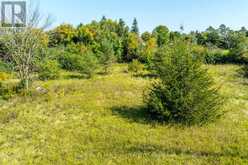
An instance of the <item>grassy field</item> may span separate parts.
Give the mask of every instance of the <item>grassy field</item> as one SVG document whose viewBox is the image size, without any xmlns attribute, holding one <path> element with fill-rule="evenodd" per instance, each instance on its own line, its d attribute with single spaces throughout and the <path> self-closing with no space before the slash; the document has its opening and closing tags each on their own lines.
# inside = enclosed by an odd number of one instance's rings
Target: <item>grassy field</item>
<svg viewBox="0 0 248 165">
<path fill-rule="evenodd" d="M 176 125 L 161 124 L 149 121 L 146 114 L 142 109 L 143 105 L 143 92 L 150 84 L 151 80 L 145 76 L 132 76 L 125 72 L 127 65 L 115 65 L 112 74 L 107 76 L 99 75 L 90 80 L 78 79 L 77 75 L 64 74 L 64 79 L 53 81 L 35 83 L 34 88 L 41 86 L 48 89 L 48 93 L 43 95 L 36 92 L 29 98 L 18 97 L 7 101 L 0 101 L 0 164 L 56 164 L 60 165 L 67 164 L 101 164 L 105 165 L 120 164 L 145 164 L 149 165 L 158 164 L 185 165 L 234 164 L 248 164 L 248 81 L 238 74 L 240 66 L 228 65 L 208 66 L 218 86 L 221 86 L 221 94 L 225 97 L 226 102 L 223 108 L 226 112 L 222 119 L 207 126 L 199 127 L 184 127 Z"/>
</svg>

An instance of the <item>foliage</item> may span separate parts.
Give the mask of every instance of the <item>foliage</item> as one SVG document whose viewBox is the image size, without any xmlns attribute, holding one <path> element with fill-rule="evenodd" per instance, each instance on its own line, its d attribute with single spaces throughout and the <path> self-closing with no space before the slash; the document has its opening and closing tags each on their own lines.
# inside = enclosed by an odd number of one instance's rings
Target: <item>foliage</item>
<svg viewBox="0 0 248 165">
<path fill-rule="evenodd" d="M 89 51 L 90 52 L 88 52 L 82 56 L 82 60 L 80 60 L 80 65 L 78 67 L 78 71 L 83 74 L 87 76 L 87 78 L 92 78 L 95 74 L 99 66 L 98 60 L 97 59 L 93 53 Z"/>
<path fill-rule="evenodd" d="M 214 28 L 210 26 L 206 31 L 206 44 L 212 46 L 217 46 L 217 48 L 220 43 L 220 37 L 217 30 Z"/>
<path fill-rule="evenodd" d="M 78 54 L 67 52 L 65 51 L 62 55 L 58 57 L 58 60 L 61 66 L 61 68 L 70 71 L 76 71 L 81 73 L 85 75 L 89 78 L 93 76 L 95 74 L 96 70 L 98 67 L 98 61 L 96 56 L 90 51 L 88 51 L 82 54 Z"/>
<path fill-rule="evenodd" d="M 61 67 L 61 68 L 69 71 L 73 71 L 78 70 L 78 66 L 80 65 L 80 61 L 82 60 L 81 56 L 79 54 L 75 54 L 67 52 L 63 52 L 59 57 L 58 55 L 58 60 Z"/>
<path fill-rule="evenodd" d="M 5 41 L 3 46 L 7 49 L 7 53 L 10 57 L 9 58 L 14 67 L 12 71 L 16 71 L 19 79 L 24 88 L 24 93 L 28 93 L 31 86 L 32 76 L 35 70 L 35 64 L 37 59 L 44 53 L 43 50 L 48 46 L 49 40 L 49 36 L 43 31 L 47 28 L 50 23 L 49 16 L 43 21 L 42 16 L 39 10 L 38 6 L 33 10 L 31 5 L 30 9 L 27 13 L 29 14 L 26 21 L 26 26 L 22 28 L 14 28 L 6 29 L 5 34 L 0 37 Z"/>
<path fill-rule="evenodd" d="M 143 34 L 142 32 L 141 39 L 145 42 L 149 41 L 152 37 L 152 34 L 148 32 L 144 32 Z"/>
<path fill-rule="evenodd" d="M 65 51 L 66 51 L 73 54 L 81 54 L 85 53 L 90 50 L 88 47 L 83 44 L 77 43 L 78 44 L 72 43 L 70 45 L 69 43 L 65 49 Z"/>
<path fill-rule="evenodd" d="M 192 53 L 204 59 L 205 63 L 208 64 L 223 64 L 230 63 L 235 61 L 234 57 L 232 57 L 229 50 L 222 49 L 218 48 L 208 48 L 203 46 L 197 45 L 193 45 L 192 48 Z"/>
<path fill-rule="evenodd" d="M 0 60 L 1 62 L 0 63 L 2 63 L 2 61 L 11 61 L 11 58 L 9 54 L 8 49 L 6 46 L 5 42 L 6 42 L 4 38 L 5 37 L 0 37 Z"/>
<path fill-rule="evenodd" d="M 143 43 L 140 49 L 141 49 L 140 51 L 139 60 L 145 63 L 149 66 L 152 62 L 152 60 L 157 49 L 157 45 L 156 40 L 154 37 L 152 37 L 148 39 L 147 38 L 146 42 Z"/>
<path fill-rule="evenodd" d="M 89 26 L 79 26 L 77 30 L 77 42 L 84 43 L 82 44 L 88 45 L 93 44 L 95 39 L 96 31 L 95 33 L 94 29 Z"/>
<path fill-rule="evenodd" d="M 42 61 L 39 65 L 39 70 L 38 75 L 40 80 L 51 80 L 59 78 L 59 62 L 58 64 L 57 60 L 52 60 L 46 59 Z"/>
<path fill-rule="evenodd" d="M 124 48 L 124 58 L 123 56 L 124 61 L 130 62 L 131 61 L 134 59 L 138 59 L 139 57 L 139 53 L 141 45 L 141 41 L 139 37 L 136 33 L 129 33 L 128 36 L 125 41 Z"/>
<path fill-rule="evenodd" d="M 216 49 L 208 49 L 205 56 L 205 62 L 208 64 L 224 64 L 229 62 L 232 61 L 232 57 L 230 56 L 230 52 L 228 50 Z"/>
<path fill-rule="evenodd" d="M 131 32 L 136 34 L 139 35 L 139 33 L 138 22 L 136 18 L 134 18 L 133 23 L 131 28 Z"/>
<path fill-rule="evenodd" d="M 190 46 L 192 47 L 192 52 L 193 54 L 198 56 L 201 57 L 201 58 L 206 56 L 208 52 L 208 49 L 206 47 L 199 45 L 193 44 L 195 45 Z"/>
<path fill-rule="evenodd" d="M 243 65 L 243 66 L 241 70 L 241 74 L 242 73 L 244 77 L 248 78 L 248 65 L 247 64 Z"/>
<path fill-rule="evenodd" d="M 11 65 L 7 63 L 2 61 L 1 59 L 0 61 L 0 73 L 1 71 L 4 72 L 10 72 L 11 70 Z"/>
<path fill-rule="evenodd" d="M 206 56 L 206 59 L 207 63 L 245 63 L 248 61 L 247 56 L 247 45 L 248 39 L 247 41 L 246 33 L 238 31 L 233 31 L 224 25 L 221 25 L 219 29 L 209 28 L 207 32 L 202 35 L 205 35 L 205 37 L 198 33 L 197 36 L 198 40 L 198 44 L 202 44 L 203 45 L 208 46 L 209 50 Z M 208 35 L 212 35 L 211 37 Z"/>
<path fill-rule="evenodd" d="M 29 80 L 30 82 L 32 78 L 31 76 L 34 71 L 36 59 L 41 55 L 42 51 L 43 48 L 47 46 L 47 41 L 43 31 L 39 29 L 35 29 L 31 27 L 27 27 L 21 31 L 16 31 L 14 30 L 6 35 L 5 38 L 6 43 L 5 44 L 8 49 L 10 55 L 15 67 L 15 71 L 17 71 L 20 81 L 25 83 L 25 87 L 26 91 L 28 91 L 30 86 Z"/>
<path fill-rule="evenodd" d="M 156 38 L 158 47 L 162 47 L 169 42 L 170 32 L 169 34 L 169 29 L 165 26 L 159 25 L 161 26 L 156 27 L 153 31 L 153 36 Z"/>
<path fill-rule="evenodd" d="M 72 42 L 76 34 L 76 32 L 73 26 L 69 24 L 63 24 L 57 27 L 53 30 L 48 33 L 49 35 L 50 40 L 48 41 L 50 41 L 49 45 L 52 46 L 60 45 L 61 44 L 66 45 Z"/>
<path fill-rule="evenodd" d="M 129 28 L 123 20 L 124 19 L 119 19 L 119 22 L 118 23 L 116 32 L 121 39 L 122 39 L 127 36 L 128 32 L 129 32 Z"/>
<path fill-rule="evenodd" d="M 207 49 L 210 49 L 210 53 L 206 52 L 205 57 L 206 55 L 207 60 L 214 60 L 208 63 L 221 63 L 223 61 L 226 63 L 243 63 L 246 58 L 246 49 L 242 49 L 244 45 L 247 45 L 245 40 L 247 40 L 248 32 L 244 27 L 238 31 L 231 30 L 230 28 L 223 24 L 218 27 L 220 28 L 215 28 L 211 26 L 204 31 L 203 32 L 193 31 L 187 34 L 169 30 L 166 26 L 161 25 L 156 27 L 152 32 L 153 33 L 145 32 L 139 37 L 139 32 L 137 19 L 134 19 L 132 27 L 130 29 L 122 19 L 115 21 L 104 17 L 100 22 L 94 21 L 86 25 L 81 24 L 76 28 L 68 24 L 63 24 L 48 32 L 50 41 L 49 44 L 52 47 L 56 47 L 60 45 L 68 46 L 75 45 L 84 45 L 87 50 L 91 50 L 98 56 L 101 52 L 101 43 L 107 40 L 112 44 L 115 56 L 118 62 L 130 62 L 134 59 L 138 59 L 146 63 L 150 63 L 150 59 L 154 51 L 154 47 L 162 47 L 174 41 L 179 40 L 189 42 L 195 45 L 201 46 Z M 211 50 L 217 50 L 230 51 L 228 59 L 222 59 L 222 54 L 216 54 L 216 62 L 214 61 L 215 52 Z M 156 40 L 156 44 L 154 44 L 154 39 Z"/>
<path fill-rule="evenodd" d="M 241 33 L 237 33 L 233 38 L 235 38 L 232 40 L 234 40 L 232 48 L 230 50 L 230 55 L 231 57 L 230 62 L 237 63 L 248 63 L 248 39 L 245 35 Z"/>
<path fill-rule="evenodd" d="M 16 94 L 17 90 L 16 92 L 16 88 L 15 84 L 11 83 L 4 83 L 0 81 L 0 100 L 2 99 L 6 100 L 12 97 Z"/>
<path fill-rule="evenodd" d="M 123 47 L 123 42 L 126 37 L 128 33 L 128 27 L 126 26 L 124 21 L 120 19 L 119 22 L 108 19 L 106 17 L 99 22 L 94 21 L 91 23 L 86 25 L 82 25 L 78 26 L 77 31 L 77 36 L 75 39 L 75 43 L 77 43 L 85 45 L 88 49 L 93 51 L 96 55 L 98 55 L 102 53 L 102 43 L 106 41 L 103 40 L 106 40 L 112 45 L 115 57 L 118 61 L 122 61 Z"/>
<path fill-rule="evenodd" d="M 128 66 L 128 71 L 130 72 L 134 72 L 132 73 L 138 74 L 143 71 L 144 67 L 143 63 L 142 65 L 138 60 L 133 60 Z"/>
<path fill-rule="evenodd" d="M 156 59 L 155 63 L 156 71 L 160 79 L 155 83 L 153 85 L 146 99 L 148 110 L 152 115 L 154 117 L 164 121 L 173 122 L 177 122 L 185 124 L 204 124 L 214 120 L 221 116 L 219 109 L 221 102 L 218 92 L 213 86 L 213 82 L 206 70 L 202 68 L 202 64 L 200 59 L 192 54 L 192 50 L 190 50 L 189 46 L 181 42 L 176 42 L 171 45 L 160 49 L 156 54 Z"/>
<path fill-rule="evenodd" d="M 103 40 L 103 42 L 101 44 L 99 61 L 100 63 L 103 67 L 104 72 L 107 73 L 108 73 L 109 69 L 114 62 L 115 60 L 115 56 L 114 52 L 115 53 L 113 49 L 113 45 L 107 40 Z"/>
</svg>

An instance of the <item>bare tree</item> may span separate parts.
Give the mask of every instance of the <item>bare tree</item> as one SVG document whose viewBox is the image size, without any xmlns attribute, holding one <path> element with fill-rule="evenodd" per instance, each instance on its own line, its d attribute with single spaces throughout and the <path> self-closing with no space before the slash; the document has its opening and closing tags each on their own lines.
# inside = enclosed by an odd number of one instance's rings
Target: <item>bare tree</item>
<svg viewBox="0 0 248 165">
<path fill-rule="evenodd" d="M 30 87 L 30 82 L 32 79 L 32 74 L 34 70 L 34 65 L 35 61 L 40 54 L 41 51 L 44 47 L 44 29 L 48 27 L 51 23 L 50 20 L 50 16 L 45 19 L 41 16 L 38 5 L 35 9 L 30 8 L 27 15 L 27 22 L 25 27 L 17 28 L 12 28 L 4 35 L 5 39 L 5 43 L 15 67 L 14 70 L 18 73 L 18 77 L 20 80 L 25 90 L 28 91 Z"/>
</svg>

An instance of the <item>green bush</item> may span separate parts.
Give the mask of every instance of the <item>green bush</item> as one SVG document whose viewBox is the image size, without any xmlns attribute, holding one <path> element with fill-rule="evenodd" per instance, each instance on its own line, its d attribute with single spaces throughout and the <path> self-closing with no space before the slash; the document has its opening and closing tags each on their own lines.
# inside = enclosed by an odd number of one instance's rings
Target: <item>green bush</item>
<svg viewBox="0 0 248 165">
<path fill-rule="evenodd" d="M 11 71 L 11 67 L 10 64 L 8 64 L 0 60 L 0 71 L 3 72 L 10 72 Z"/>
<path fill-rule="evenodd" d="M 216 49 L 209 49 L 206 53 L 205 58 L 205 62 L 208 64 L 221 64 L 228 63 L 232 61 L 230 57 L 230 54 L 228 50 Z"/>
<path fill-rule="evenodd" d="M 192 45 L 192 52 L 193 54 L 202 58 L 203 58 L 207 55 L 208 51 L 208 49 L 206 47 L 198 45 Z"/>
<path fill-rule="evenodd" d="M 248 64 L 248 50 L 242 48 L 236 47 L 238 48 L 231 49 L 230 53 L 230 57 L 229 60 L 231 63 L 242 64 Z"/>
<path fill-rule="evenodd" d="M 229 50 L 222 49 L 218 48 L 207 48 L 202 46 L 196 45 L 195 44 L 192 48 L 193 54 L 197 55 L 201 57 L 204 57 L 206 65 L 207 64 L 227 64 L 225 63 L 241 64 L 248 63 L 248 53 L 247 49 L 240 46 L 238 46 Z"/>
<path fill-rule="evenodd" d="M 98 67 L 98 61 L 95 55 L 90 51 L 87 52 L 83 54 L 75 54 L 67 52 L 63 53 L 58 59 L 60 64 L 63 70 L 64 69 L 70 71 L 76 71 L 81 73 L 87 76 L 88 77 L 92 77 L 96 71 Z"/>
<path fill-rule="evenodd" d="M 11 68 L 10 64 L 8 64 L 0 60 L 0 81 L 6 80 L 11 78 L 10 71 L 11 73 Z"/>
<path fill-rule="evenodd" d="M 82 59 L 80 55 L 67 52 L 63 52 L 58 58 L 59 63 L 62 69 L 68 70 L 69 71 L 73 71 L 77 70 L 77 69 L 80 64 L 81 59 Z"/>
<path fill-rule="evenodd" d="M 3 82 L 5 81 L 0 81 L 0 100 L 3 99 L 3 100 L 7 100 L 17 95 L 24 96 L 30 95 L 31 93 L 31 91 L 26 91 L 25 88 L 25 83 L 24 81 L 14 82 L 16 81 L 10 82 L 12 81 Z M 29 82 L 32 83 L 32 81 Z"/>
<path fill-rule="evenodd" d="M 243 76 L 247 78 L 248 76 L 248 65 L 244 65 L 241 69 L 241 74 L 242 72 Z"/>
<path fill-rule="evenodd" d="M 144 68 L 144 65 L 137 60 L 133 60 L 128 66 L 128 71 L 136 74 L 142 72 Z"/>
<path fill-rule="evenodd" d="M 55 60 L 44 60 L 39 66 L 39 71 L 38 75 L 40 80 L 51 80 L 59 78 L 59 63 Z"/>
<path fill-rule="evenodd" d="M 86 52 L 90 49 L 85 46 L 86 45 L 80 44 L 76 44 L 72 43 L 68 45 L 67 46 L 65 49 L 65 51 L 75 54 L 81 54 Z"/>
<path fill-rule="evenodd" d="M 79 61 L 79 65 L 77 71 L 78 71 L 83 74 L 86 75 L 87 78 L 89 78 L 93 77 L 99 67 L 99 64 L 97 59 L 94 54 L 94 53 L 91 52 L 91 51 L 81 56 L 81 60 Z"/>
<path fill-rule="evenodd" d="M 56 59 L 62 55 L 65 51 L 64 49 L 66 49 L 62 46 L 54 48 L 50 48 L 46 49 L 45 56 L 47 58 L 52 59 Z"/>
<path fill-rule="evenodd" d="M 161 48 L 156 54 L 154 63 L 156 72 L 159 78 L 153 85 L 145 100 L 148 106 L 148 110 L 153 117 L 166 122 L 176 122 L 186 124 L 204 124 L 217 119 L 221 115 L 219 108 L 222 102 L 217 90 L 213 86 L 213 82 L 206 70 L 202 68 L 202 60 L 193 54 L 189 46 L 181 42 L 177 42 L 167 47 Z"/>
<path fill-rule="evenodd" d="M 100 63 L 103 67 L 104 72 L 107 73 L 109 72 L 109 69 L 114 62 L 115 60 L 115 53 L 113 49 L 113 46 L 111 42 L 105 39 L 101 43 L 100 53 L 98 54 L 100 54 L 99 61 Z"/>
<path fill-rule="evenodd" d="M 16 94 L 16 86 L 12 84 L 8 83 L 9 84 L 5 83 L 2 83 L 0 80 L 0 99 L 4 99 L 5 100 L 10 98 Z"/>
</svg>

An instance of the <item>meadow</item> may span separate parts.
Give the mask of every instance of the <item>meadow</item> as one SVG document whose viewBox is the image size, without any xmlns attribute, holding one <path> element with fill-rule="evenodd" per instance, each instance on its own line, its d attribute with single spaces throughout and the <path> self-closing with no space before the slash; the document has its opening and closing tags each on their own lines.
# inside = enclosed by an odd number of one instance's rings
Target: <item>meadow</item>
<svg viewBox="0 0 248 165">
<path fill-rule="evenodd" d="M 126 64 L 116 64 L 111 69 L 111 73 L 107 75 L 99 74 L 90 79 L 83 79 L 78 74 L 71 72 L 63 72 L 60 80 L 40 81 L 35 81 L 32 87 L 32 95 L 25 97 L 16 96 L 7 101 L 0 101 L 0 164 L 97 164 L 104 164 L 108 165 L 115 164 L 150 164 L 188 165 L 195 164 L 201 165 L 218 164 L 248 164 L 248 80 L 239 74 L 240 65 L 206 65 L 220 90 L 221 94 L 226 100 L 222 110 L 227 113 L 217 122 L 202 126 L 193 126 L 189 127 L 175 124 L 162 124 L 151 120 L 144 109 L 143 94 L 149 87 L 153 79 L 146 73 L 135 75 L 128 73 Z M 45 93 L 37 92 L 37 87 L 46 89 Z"/>
</svg>

